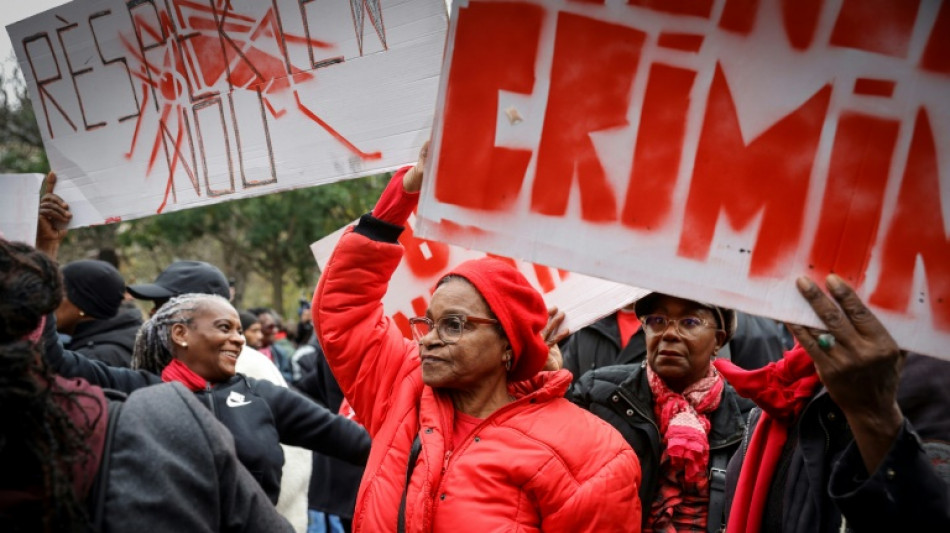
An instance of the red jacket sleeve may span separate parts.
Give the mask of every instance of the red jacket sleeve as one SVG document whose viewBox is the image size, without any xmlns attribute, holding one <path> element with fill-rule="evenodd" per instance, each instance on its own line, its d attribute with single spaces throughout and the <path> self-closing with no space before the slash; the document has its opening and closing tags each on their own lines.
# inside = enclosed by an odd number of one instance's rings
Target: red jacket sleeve
<svg viewBox="0 0 950 533">
<path fill-rule="evenodd" d="M 373 217 L 394 225 L 404 225 L 418 203 L 420 194 L 406 192 L 403 187 L 403 179 L 406 173 L 413 167 L 411 165 L 400 168 L 394 175 L 377 202 L 372 212 Z"/>
<path fill-rule="evenodd" d="M 349 227 L 337 245 L 320 278 L 313 300 L 314 325 L 328 363 L 344 394 L 371 436 L 375 436 L 386 416 L 397 388 L 403 386 L 406 380 L 416 380 L 414 387 L 422 390 L 418 345 L 406 339 L 385 313 L 381 301 L 388 287 L 389 279 L 401 260 L 403 248 L 397 243 L 375 241 Z"/>
</svg>

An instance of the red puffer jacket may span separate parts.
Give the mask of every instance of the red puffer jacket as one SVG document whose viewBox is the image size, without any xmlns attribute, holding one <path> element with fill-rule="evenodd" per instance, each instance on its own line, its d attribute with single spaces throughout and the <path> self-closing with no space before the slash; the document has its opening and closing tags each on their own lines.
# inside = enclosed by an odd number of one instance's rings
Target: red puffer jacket
<svg viewBox="0 0 950 533">
<path fill-rule="evenodd" d="M 396 531 L 398 509 L 404 487 L 409 453 L 415 436 L 419 434 L 423 446 L 409 485 L 406 514 L 406 532 L 518 531 L 579 532 L 639 531 L 642 513 L 638 495 L 640 468 L 636 455 L 616 431 L 600 419 L 562 399 L 572 377 L 568 371 L 540 372 L 535 378 L 509 386 L 516 400 L 490 415 L 458 449 L 450 450 L 455 409 L 447 393 L 423 385 L 417 344 L 406 339 L 384 313 L 381 302 L 390 277 L 402 257 L 401 245 L 372 240 L 349 229 L 343 236 L 320 279 L 314 299 L 314 322 L 328 361 L 344 393 L 373 437 L 372 449 L 359 492 L 354 518 L 354 531 L 377 532 Z"/>
</svg>

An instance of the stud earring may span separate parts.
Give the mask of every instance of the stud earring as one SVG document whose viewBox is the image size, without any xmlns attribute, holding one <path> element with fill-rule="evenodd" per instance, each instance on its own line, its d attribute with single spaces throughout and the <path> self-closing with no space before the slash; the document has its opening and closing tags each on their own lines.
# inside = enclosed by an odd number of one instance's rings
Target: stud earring
<svg viewBox="0 0 950 533">
<path fill-rule="evenodd" d="M 180 346 L 184 348 L 187 348 L 188 345 L 187 342 L 182 342 L 181 344 L 180 342 Z"/>
</svg>

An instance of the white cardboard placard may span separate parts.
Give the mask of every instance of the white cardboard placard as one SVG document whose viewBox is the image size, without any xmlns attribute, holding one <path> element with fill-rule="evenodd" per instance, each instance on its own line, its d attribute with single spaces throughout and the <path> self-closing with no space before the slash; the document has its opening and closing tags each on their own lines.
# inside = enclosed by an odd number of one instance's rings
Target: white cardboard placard
<svg viewBox="0 0 950 533">
<path fill-rule="evenodd" d="M 851 282 L 902 347 L 950 360 L 950 97 L 950 2 L 844 1 L 806 3 L 722 0 L 591 2 L 563 0 L 469 1 L 453 6 L 428 173 L 420 203 L 418 233 L 424 237 L 727 306 L 795 323 L 821 324 L 794 287 L 801 274 L 819 281 L 832 270 Z"/>
<path fill-rule="evenodd" d="M 32 246 L 35 245 L 38 213 L 40 198 L 40 189 L 44 178 L 42 174 L 31 174 L 0 174 L 0 236 L 11 242 L 23 242 Z"/>
<path fill-rule="evenodd" d="M 7 27 L 30 93 L 50 163 L 61 179 L 56 192 L 72 205 L 74 226 L 115 222 L 212 203 L 309 186 L 386 171 L 414 159 L 431 126 L 447 23 L 445 4 L 440 0 L 369 0 L 354 2 L 279 0 L 235 0 L 225 3 L 209 0 L 81 0 L 60 6 Z"/>
</svg>

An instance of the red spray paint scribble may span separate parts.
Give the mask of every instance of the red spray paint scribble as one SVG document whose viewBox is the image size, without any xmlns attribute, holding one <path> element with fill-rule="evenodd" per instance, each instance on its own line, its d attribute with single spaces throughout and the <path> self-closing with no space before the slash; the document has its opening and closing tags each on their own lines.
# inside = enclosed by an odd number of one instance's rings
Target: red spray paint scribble
<svg viewBox="0 0 950 533">
<path fill-rule="evenodd" d="M 937 164 L 937 149 L 926 110 L 922 108 L 918 112 L 908 157 L 897 201 L 896 212 L 886 232 L 886 237 L 882 247 L 881 271 L 878 284 L 870 298 L 871 303 L 885 309 L 905 313 L 911 300 L 912 285 L 918 256 L 922 259 L 930 293 L 929 298 L 935 328 L 950 332 L 950 240 L 946 234 L 939 193 L 940 188 Z"/>
<path fill-rule="evenodd" d="M 566 211 L 576 174 L 580 193 L 582 219 L 594 222 L 609 222 L 617 219 L 617 198 L 600 163 L 590 133 L 626 126 L 630 94 L 646 34 L 629 27 L 562 12 L 558 17 L 550 86 L 542 133 L 538 149 L 537 175 L 532 189 L 531 210 L 545 215 L 562 216 Z"/>
<path fill-rule="evenodd" d="M 405 251 L 403 260 L 413 274 L 421 278 L 432 277 L 445 269 L 448 264 L 450 251 L 449 245 L 443 243 L 416 238 L 412 228 L 407 226 L 399 238 L 399 242 L 403 245 Z M 423 246 L 428 250 L 428 254 L 423 253 Z"/>
<path fill-rule="evenodd" d="M 844 0 L 830 39 L 830 44 L 843 47 L 848 47 L 901 58 L 906 57 L 913 28 L 920 5 L 919 0 Z"/>
<path fill-rule="evenodd" d="M 442 135 L 454 141 L 441 146 L 437 173 L 440 178 L 435 183 L 435 197 L 442 202 L 491 210 L 502 208 L 512 203 L 521 190 L 524 175 L 531 157 L 531 150 L 495 147 L 495 132 L 499 90 L 529 95 L 534 87 L 534 67 L 544 10 L 541 6 L 511 3 L 474 3 L 459 9 L 460 15 L 456 28 L 455 49 L 450 70 Z M 480 68 L 489 63 L 494 66 L 490 69 Z"/>
<path fill-rule="evenodd" d="M 709 17 L 713 6 L 713 0 L 627 0 L 628 5 L 646 8 L 669 13 L 707 18 Z"/>
<path fill-rule="evenodd" d="M 659 36 L 657 44 L 661 47 L 690 52 L 698 52 L 700 49 L 705 39 L 705 36 L 696 34 L 673 32 L 662 32 Z"/>
<path fill-rule="evenodd" d="M 186 20 L 188 35 L 182 35 L 166 9 L 158 9 L 159 25 L 155 27 L 141 16 L 133 16 L 138 43 L 134 44 L 124 36 L 120 36 L 125 48 L 140 64 L 140 71 L 133 73 L 141 80 L 144 94 L 130 149 L 125 158 L 133 156 L 150 87 L 155 94 L 160 117 L 148 161 L 147 175 L 151 173 L 162 145 L 173 145 L 164 197 L 156 212 L 161 213 L 167 205 L 170 195 L 174 196 L 174 173 L 179 162 L 188 176 L 197 194 L 202 195 L 195 168 L 189 166 L 183 152 L 183 132 L 189 129 L 185 106 L 180 102 L 186 90 L 196 110 L 201 107 L 201 100 L 218 96 L 218 90 L 195 94 L 197 79 L 210 88 L 226 80 L 229 87 L 257 92 L 265 108 L 276 121 L 286 115 L 287 109 L 276 109 L 268 96 L 287 91 L 292 91 L 298 112 L 317 124 L 345 147 L 363 160 L 374 160 L 382 158 L 381 152 L 363 152 L 301 102 L 297 84 L 313 79 L 314 75 L 291 64 L 286 51 L 287 44 L 304 44 L 312 48 L 333 48 L 332 44 L 283 32 L 273 3 L 259 19 L 235 12 L 229 0 L 216 0 L 214 5 L 181 0 L 171 0 L 179 23 Z M 278 40 L 285 58 L 273 56 L 255 45 L 263 39 Z M 378 11 L 378 0 L 363 0 L 356 9 L 360 15 L 359 28 L 361 32 L 363 4 Z M 155 64 L 146 57 L 146 52 L 161 47 L 160 64 Z M 192 9 L 196 14 L 185 17 L 181 8 Z M 173 143 L 167 143 L 172 131 L 177 131 Z M 232 189 L 221 191 L 209 190 L 209 194 L 233 191 L 233 174 Z M 143 41 L 144 37 L 151 39 L 147 46 Z M 189 138 L 193 160 L 194 146 Z M 373 23 L 382 22 L 377 15 Z M 381 26 L 377 26 L 378 34 L 383 31 Z"/>
<path fill-rule="evenodd" d="M 839 119 L 825 193 L 820 212 L 821 216 L 809 259 L 815 279 L 823 279 L 830 271 L 839 274 L 857 288 L 863 284 L 864 274 L 870 261 L 870 252 L 876 240 L 891 160 L 900 125 L 899 121 L 880 118 L 854 112 L 846 112 Z"/>
<path fill-rule="evenodd" d="M 740 130 L 736 108 L 721 66 L 717 65 L 709 95 L 705 116 L 695 160 L 694 176 L 690 187 L 678 253 L 682 257 L 705 261 L 708 256 L 720 211 L 724 211 L 733 228 L 746 227 L 764 208 L 764 214 L 750 265 L 750 276 L 784 275 L 790 265 L 784 260 L 799 244 L 811 171 L 831 94 L 831 85 L 824 86 L 798 108 L 784 117 L 747 145 Z M 769 187 L 761 187 L 760 179 L 768 175 Z M 731 176 L 728 185 L 723 182 L 722 176 Z M 740 189 L 744 194 L 735 194 Z"/>
<path fill-rule="evenodd" d="M 655 63 L 650 70 L 641 117 L 633 164 L 626 199 L 621 218 L 623 224 L 632 228 L 647 229 L 658 227 L 664 223 L 672 207 L 672 195 L 680 168 L 680 160 L 685 136 L 691 89 L 696 75 L 694 71 Z"/>
<path fill-rule="evenodd" d="M 896 82 L 892 80 L 887 80 L 867 78 L 857 78 L 855 81 L 854 94 L 859 94 L 871 96 L 892 97 L 896 86 Z"/>
<path fill-rule="evenodd" d="M 860 49 L 865 51 L 898 57 L 905 57 L 919 6 L 919 0 L 844 0 L 837 17 L 830 41 L 832 45 Z M 783 25 L 790 44 L 794 49 L 805 50 L 811 47 L 825 0 L 780 0 Z M 727 0 L 718 25 L 724 29 L 746 35 L 754 28 L 759 10 L 760 0 Z M 942 30 L 934 29 L 931 34 L 931 42 L 935 48 L 933 55 L 924 54 L 924 68 L 946 72 L 939 67 L 933 68 L 932 59 L 947 65 L 946 53 L 950 45 L 946 31 L 950 21 L 945 2 L 937 21 Z M 944 52 L 943 59 L 938 59 L 938 49 Z"/>
</svg>

